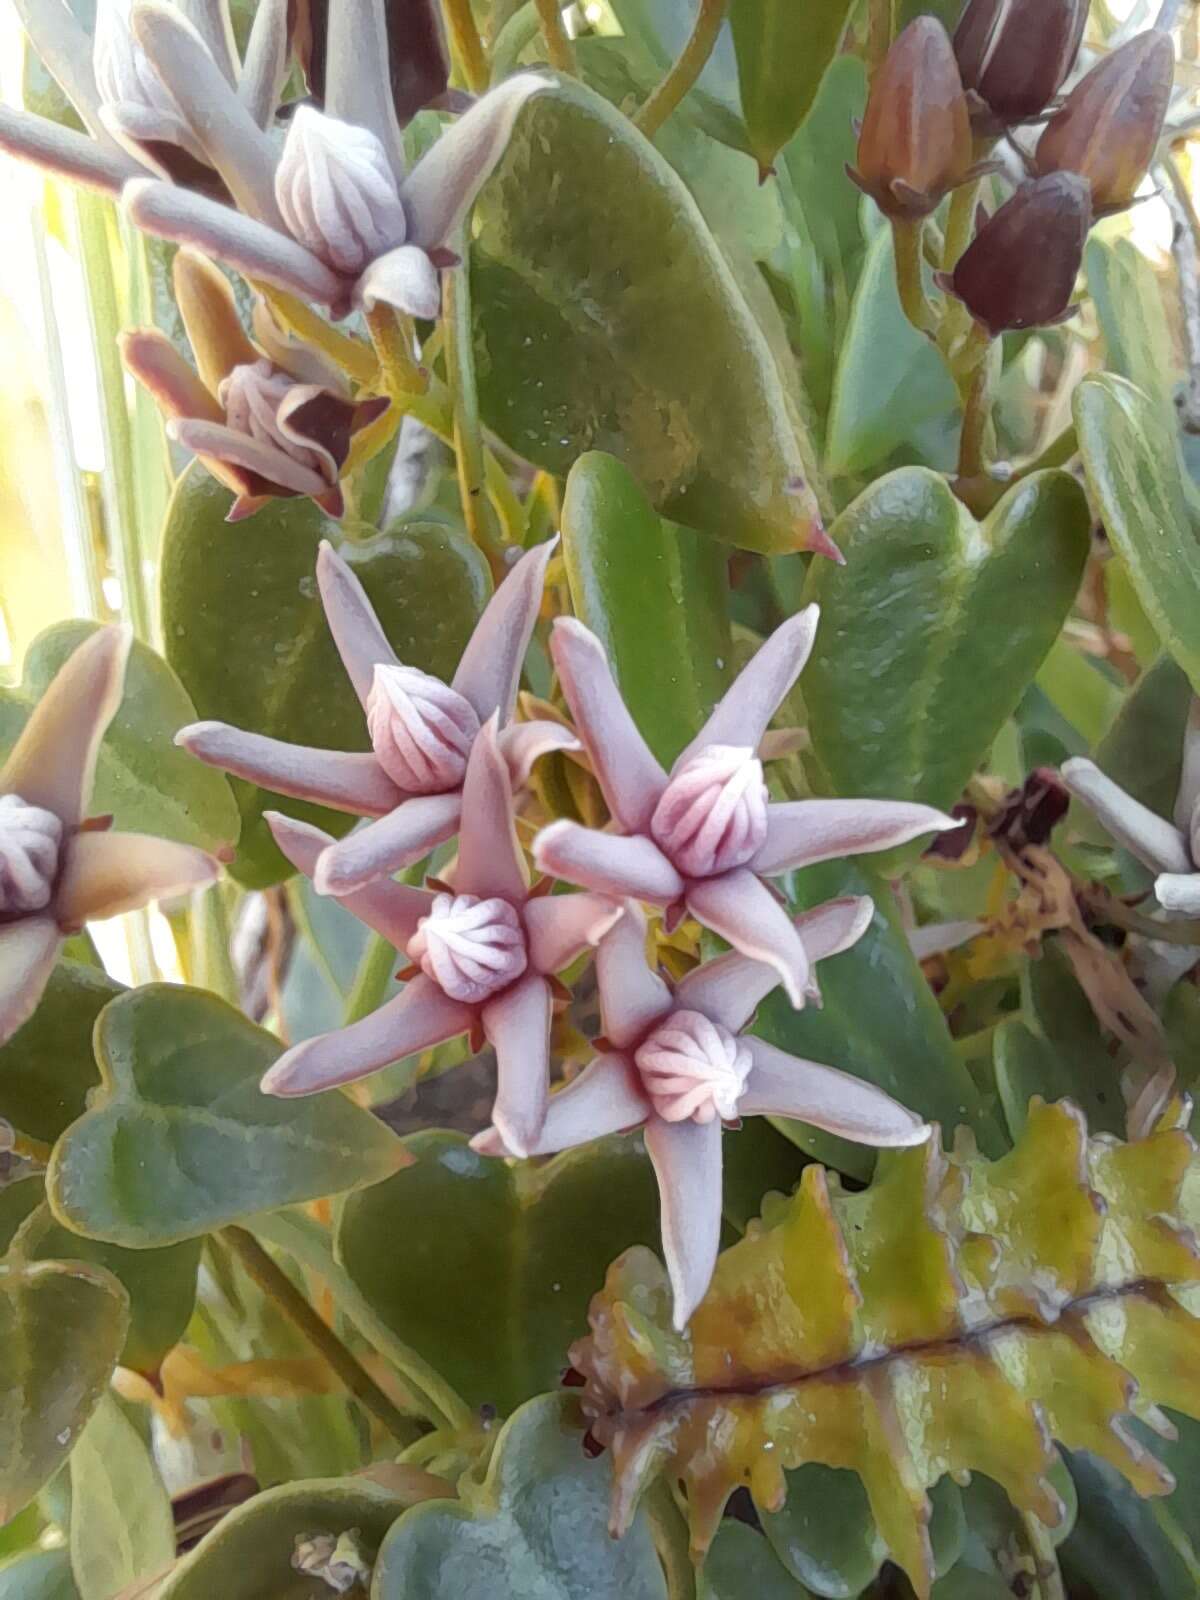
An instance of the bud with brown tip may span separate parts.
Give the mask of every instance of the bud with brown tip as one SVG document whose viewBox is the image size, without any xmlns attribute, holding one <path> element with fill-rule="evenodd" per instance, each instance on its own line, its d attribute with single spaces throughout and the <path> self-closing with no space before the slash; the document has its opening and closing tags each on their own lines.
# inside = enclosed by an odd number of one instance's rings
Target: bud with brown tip
<svg viewBox="0 0 1200 1600">
<path fill-rule="evenodd" d="M 996 127 L 1038 116 L 1056 95 L 1069 74 L 1079 48 L 1088 13 L 1088 0 L 970 0 L 954 34 L 954 47 L 965 88 L 977 104 L 977 121 Z"/>
<path fill-rule="evenodd" d="M 1008 330 L 1051 324 L 1067 316 L 1092 216 L 1088 183 L 1075 174 L 1062 172 L 1023 185 L 982 227 L 943 286 L 956 295 L 993 338 Z"/>
<path fill-rule="evenodd" d="M 874 77 L 859 139 L 857 169 L 849 172 L 854 182 L 874 199 L 883 213 L 894 220 L 916 221 L 932 213 L 946 193 L 966 179 L 972 164 L 972 145 L 967 104 L 950 40 L 940 21 L 921 15 L 900 34 Z"/>
<path fill-rule="evenodd" d="M 1175 56 L 1170 36 L 1151 29 L 1133 38 L 1101 62 L 1078 83 L 1042 134 L 1035 154 L 1035 167 L 1039 175 L 1062 170 L 1077 173 L 1089 182 L 1094 214 L 1102 215 L 1130 204 L 1149 167 L 1161 134 L 1173 83 Z"/>
</svg>

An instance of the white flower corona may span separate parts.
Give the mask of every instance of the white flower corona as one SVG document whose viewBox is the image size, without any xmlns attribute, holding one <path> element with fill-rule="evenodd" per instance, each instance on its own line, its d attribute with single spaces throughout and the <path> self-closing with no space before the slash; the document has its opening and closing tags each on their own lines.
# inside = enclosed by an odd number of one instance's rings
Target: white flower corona
<svg viewBox="0 0 1200 1600">
<path fill-rule="evenodd" d="M 298 443 L 284 431 L 279 422 L 280 407 L 290 392 L 296 387 L 295 380 L 265 359 L 235 366 L 219 385 L 218 400 L 224 409 L 228 426 L 282 452 L 299 464 L 320 471 L 321 461 L 317 453 Z"/>
<path fill-rule="evenodd" d="M 753 1063 L 748 1047 L 728 1030 L 697 1012 L 681 1010 L 672 1013 L 638 1048 L 634 1059 L 656 1113 L 666 1121 L 707 1123 L 717 1118 L 727 1121 L 734 1118 Z"/>
<path fill-rule="evenodd" d="M 704 878 L 724 873 L 750 861 L 765 841 L 768 820 L 767 797 L 762 766 L 751 748 L 712 745 L 695 754 L 673 775 L 656 808 L 650 825 L 653 837 L 684 877 Z"/>
<path fill-rule="evenodd" d="M 27 803 L 17 794 L 0 795 L 0 914 L 27 913 L 42 910 L 49 904 L 57 874 L 63 830 L 61 819 L 51 811 Z"/>
<path fill-rule="evenodd" d="M 381 141 L 370 130 L 335 119 L 307 106 L 298 108 L 289 129 L 275 179 L 276 199 L 292 236 L 335 270 L 356 278 L 372 260 L 405 242 L 407 227 L 402 200 Z"/>
<path fill-rule="evenodd" d="M 444 794 L 461 786 L 470 752 L 480 727 L 479 718 L 468 700 L 436 677 L 404 665 L 377 664 L 367 704 L 368 729 L 377 759 L 396 784 L 410 794 Z"/>
<path fill-rule="evenodd" d="M 528 961 L 524 932 L 517 911 L 506 900 L 445 893 L 436 896 L 429 914 L 421 920 L 407 947 L 407 954 L 450 998 L 469 1004 L 480 1003 L 515 981 L 524 972 Z"/>
</svg>

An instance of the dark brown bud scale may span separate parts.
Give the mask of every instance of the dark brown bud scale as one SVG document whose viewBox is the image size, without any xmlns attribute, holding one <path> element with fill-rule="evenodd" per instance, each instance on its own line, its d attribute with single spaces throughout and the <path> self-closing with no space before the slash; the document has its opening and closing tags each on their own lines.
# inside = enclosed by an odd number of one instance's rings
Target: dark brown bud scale
<svg viewBox="0 0 1200 1600">
<path fill-rule="evenodd" d="M 965 90 L 972 91 L 991 116 L 982 118 L 1003 125 L 1039 116 L 1058 92 L 1074 64 L 1087 20 L 1088 0 L 971 0 L 955 30 L 954 46 Z"/>
<path fill-rule="evenodd" d="M 1078 173 L 1089 182 L 1095 215 L 1122 208 L 1132 200 L 1149 167 L 1162 132 L 1174 76 L 1174 48 L 1168 34 L 1151 29 L 1130 40 L 1097 65 L 1078 83 L 1040 137 L 1034 163 L 1039 175 L 1062 170 Z"/>
<path fill-rule="evenodd" d="M 972 163 L 972 145 L 967 104 L 949 36 L 938 20 L 922 15 L 899 35 L 874 78 L 858 143 L 858 167 L 850 175 L 890 219 L 916 221 L 932 213 L 947 192 L 965 180 Z"/>
<path fill-rule="evenodd" d="M 1062 319 L 1068 312 L 1092 216 L 1088 183 L 1076 174 L 1059 172 L 1023 185 L 982 227 L 946 284 L 993 337 L 1005 331 L 1050 324 Z"/>
</svg>

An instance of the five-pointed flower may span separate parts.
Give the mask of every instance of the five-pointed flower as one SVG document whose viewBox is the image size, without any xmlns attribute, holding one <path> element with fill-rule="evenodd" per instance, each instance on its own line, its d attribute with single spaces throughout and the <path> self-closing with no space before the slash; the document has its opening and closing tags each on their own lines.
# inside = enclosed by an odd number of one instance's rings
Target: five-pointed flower
<svg viewBox="0 0 1200 1600">
<path fill-rule="evenodd" d="M 594 831 L 565 820 L 552 823 L 539 834 L 533 851 L 538 869 L 589 889 L 685 911 L 744 954 L 772 965 L 794 1006 L 802 1006 L 809 987 L 809 961 L 801 937 L 763 878 L 840 856 L 892 848 L 929 832 L 955 828 L 959 822 L 925 805 L 864 799 L 768 803 L 759 750 L 771 719 L 796 680 L 812 647 L 819 611 L 812 605 L 779 627 L 735 680 L 701 731 L 666 773 L 648 748 L 621 698 L 600 641 L 575 618 L 556 621 L 550 646 L 563 692 L 619 833 Z"/>
<path fill-rule="evenodd" d="M 493 1116 L 508 1149 L 524 1155 L 538 1138 L 548 1098 L 550 1029 L 555 992 L 551 979 L 603 936 L 622 915 L 621 907 L 595 894 L 549 895 L 532 891 L 515 831 L 509 770 L 500 752 L 494 712 L 473 741 L 463 787 L 461 832 L 452 888 L 414 888 L 384 878 L 340 898 L 351 912 L 408 955 L 419 971 L 395 998 L 361 1021 L 341 1030 L 302 1042 L 284 1054 L 263 1078 L 263 1090 L 278 1095 L 305 1094 L 358 1079 L 392 1062 L 465 1033 L 491 1042 L 497 1057 L 498 1084 Z M 312 874 L 328 836 L 307 825 L 270 813 L 267 818 L 279 847 L 300 870 Z"/>
<path fill-rule="evenodd" d="M 322 543 L 317 562 L 317 581 L 331 633 L 367 718 L 372 752 L 350 753 L 297 746 L 211 720 L 180 729 L 175 741 L 202 760 L 274 792 L 379 820 L 324 848 L 313 874 L 318 892 L 342 895 L 418 860 L 458 831 L 464 779 L 472 749 L 486 720 L 498 713 L 498 742 L 515 787 L 523 784 L 536 757 L 549 750 L 578 748 L 571 731 L 551 721 L 510 724 L 523 661 L 541 601 L 544 573 L 555 544 L 548 541 L 523 555 L 494 594 L 475 627 L 450 684 L 398 660 L 356 575 L 328 543 Z"/>
<path fill-rule="evenodd" d="M 197 848 L 148 836 L 107 831 L 107 821 L 88 822 L 87 810 L 101 739 L 121 700 L 130 635 L 120 628 L 107 626 L 81 644 L 59 670 L 29 718 L 0 773 L 0 1044 L 26 1021 L 38 1003 L 63 938 L 93 919 L 103 919 L 212 882 L 219 871 L 217 861 Z"/>
<path fill-rule="evenodd" d="M 603 1034 L 596 1044 L 602 1051 L 570 1084 L 550 1097 L 541 1132 L 527 1153 L 548 1154 L 641 1125 L 660 1189 L 664 1253 L 674 1293 L 676 1328 L 683 1329 L 708 1287 L 719 1248 L 722 1184 L 722 1124 L 745 1114 L 787 1115 L 870 1146 L 895 1147 L 922 1143 L 930 1127 L 881 1090 L 837 1069 L 795 1057 L 745 1032 L 759 1003 L 780 981 L 772 968 L 733 952 L 701 964 L 672 990 L 647 964 L 645 924 L 639 906 L 629 901 L 623 918 L 602 938 L 596 956 Z M 832 901 L 799 917 L 793 928 L 811 964 L 848 949 L 864 934 L 874 911 L 869 898 Z M 499 1156 L 516 1153 L 498 1121 L 472 1141 L 478 1151 Z"/>
<path fill-rule="evenodd" d="M 1200 918 L 1200 703 L 1194 699 L 1184 740 L 1181 777 L 1172 821 L 1161 818 L 1125 791 L 1087 758 L 1074 758 L 1064 763 L 1061 770 L 1064 783 L 1097 817 L 1111 837 L 1155 873 L 1154 896 L 1165 912 Z"/>
</svg>

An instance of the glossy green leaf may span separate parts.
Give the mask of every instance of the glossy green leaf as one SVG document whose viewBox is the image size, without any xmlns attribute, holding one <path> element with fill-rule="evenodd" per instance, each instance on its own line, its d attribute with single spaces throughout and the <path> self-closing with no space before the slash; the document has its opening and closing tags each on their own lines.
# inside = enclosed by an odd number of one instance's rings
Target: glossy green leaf
<svg viewBox="0 0 1200 1600">
<path fill-rule="evenodd" d="M 101 969 L 61 958 L 52 972 L 42 1000 L 32 1017 L 0 1050 L 0 1116 L 28 1136 L 50 1143 L 84 1111 L 87 1094 L 99 1081 L 92 1045 L 94 1023 L 102 1008 L 124 990 Z"/>
<path fill-rule="evenodd" d="M 613 1539 L 608 1530 L 611 1471 L 607 1456 L 590 1461 L 583 1450 L 583 1431 L 566 1396 L 546 1395 L 528 1402 L 507 1422 L 496 1443 L 486 1478 L 481 1485 L 465 1478 L 460 1486 L 461 1502 L 429 1501 L 405 1513 L 385 1538 L 375 1570 L 372 1600 L 498 1600 L 499 1595 L 535 1600 L 667 1600 L 666 1584 L 645 1519 L 640 1515 L 622 1539 Z"/>
<path fill-rule="evenodd" d="M 1055 708 L 1082 737 L 1090 747 L 1104 737 L 1116 716 L 1123 700 L 1123 685 L 1103 669 L 1100 664 L 1060 635 L 1051 648 L 1036 676 L 1037 685 Z"/>
<path fill-rule="evenodd" d="M 848 556 L 844 569 L 824 563 L 809 587 L 823 609 L 815 647 L 802 681 L 814 751 L 828 793 L 919 801 L 946 809 L 956 803 L 969 776 L 981 762 L 1050 648 L 1075 598 L 1089 549 L 1089 515 L 1076 481 L 1063 471 L 1040 472 L 1012 489 L 981 525 L 952 494 L 944 479 L 921 468 L 907 468 L 880 479 L 838 519 L 834 535 Z"/>
<path fill-rule="evenodd" d="M 403 1144 L 415 1163 L 385 1182 L 348 1198 L 342 1210 L 336 1245 L 338 1258 L 375 1310 L 398 1335 L 434 1364 L 472 1404 L 490 1403 L 506 1414 L 526 1398 L 555 1386 L 567 1364 L 567 1347 L 585 1328 L 589 1297 L 601 1287 L 608 1263 L 627 1245 L 657 1237 L 658 1205 L 653 1176 L 638 1140 L 615 1140 L 574 1151 L 541 1166 L 511 1165 L 475 1154 L 459 1134 L 431 1130 L 410 1136 Z"/>
<path fill-rule="evenodd" d="M 1094 753 L 1097 765 L 1126 791 L 1161 816 L 1172 815 L 1180 777 L 1183 739 L 1191 697 L 1189 680 L 1171 658 L 1165 654 L 1145 670 L 1125 698 L 1120 712 Z M 1077 807 L 1071 821 L 1079 825 L 1084 807 Z"/>
<path fill-rule="evenodd" d="M 803 230 L 828 272 L 845 284 L 852 284 L 864 246 L 860 214 L 861 193 L 847 177 L 845 166 L 855 160 L 856 148 L 854 125 L 865 110 L 867 88 L 865 63 L 849 53 L 839 56 L 825 72 L 817 97 L 803 126 L 787 146 L 782 156 L 787 182 L 782 185 L 785 211 L 793 217 L 798 211 Z"/>
<path fill-rule="evenodd" d="M 336 1539 L 357 1529 L 356 1546 L 369 1563 L 390 1526 L 412 1500 L 362 1478 L 311 1479 L 268 1489 L 229 1514 L 184 1558 L 154 1600 L 268 1600 L 315 1600 L 334 1591 L 321 1580 L 297 1573 L 291 1563 L 298 1543 L 324 1533 Z"/>
<path fill-rule="evenodd" d="M 698 1579 L 697 1600 L 805 1600 L 813 1593 L 795 1580 L 777 1558 L 764 1536 L 741 1521 L 726 1520 L 706 1556 Z"/>
<path fill-rule="evenodd" d="M 729 18 L 736 52 L 742 109 L 754 154 L 763 173 L 770 169 L 777 154 L 795 133 L 811 109 L 824 73 L 833 60 L 855 0 L 811 0 L 803 5 L 794 0 L 731 0 Z"/>
<path fill-rule="evenodd" d="M 1178 423 L 1173 402 L 1175 358 L 1174 344 L 1167 320 L 1164 290 L 1147 255 L 1125 237 L 1111 243 L 1093 234 L 1085 250 L 1085 268 L 1088 287 L 1098 315 L 1105 345 L 1107 369 L 1125 378 L 1144 391 L 1158 406 L 1162 423 L 1173 431 Z"/>
<path fill-rule="evenodd" d="M 855 292 L 836 367 L 825 445 L 824 468 L 830 476 L 865 472 L 887 460 L 918 426 L 953 410 L 957 396 L 951 376 L 929 340 L 913 328 L 903 313 L 895 285 L 893 250 L 890 229 L 878 230 L 867 253 Z"/>
<path fill-rule="evenodd" d="M 742 118 L 735 51 L 729 28 L 725 22 L 697 80 L 665 127 L 681 124 L 701 130 L 735 150 L 751 153 L 749 137 Z M 620 25 L 623 37 L 613 42 L 642 69 L 651 70 L 644 92 L 651 90 L 677 60 L 688 39 L 695 19 L 697 0 L 610 0 L 611 9 Z"/>
<path fill-rule="evenodd" d="M 0 1524 L 19 1512 L 65 1461 L 104 1392 L 124 1342 L 128 1318 L 127 1300 L 123 1289 L 107 1271 L 77 1262 L 27 1262 L 12 1254 L 0 1266 L 0 1500 Z"/>
<path fill-rule="evenodd" d="M 1167 1511 L 1170 1503 L 1141 1499 L 1109 1464 L 1087 1454 L 1073 1453 L 1069 1461 L 1080 1500 L 1075 1529 L 1058 1554 L 1070 1593 L 1093 1594 L 1104 1600 L 1121 1600 L 1134 1596 L 1165 1600 L 1193 1600 L 1200 1587 L 1200 1554 Z M 1194 1479 L 1189 1488 L 1194 1496 Z"/>
<path fill-rule="evenodd" d="M 893 0 L 894 29 L 897 34 L 920 14 L 932 15 L 941 20 L 948 32 L 953 33 L 964 7 L 964 0 Z"/>
<path fill-rule="evenodd" d="M 72 1569 L 81 1600 L 109 1600 L 135 1582 L 156 1576 L 168 1567 L 175 1557 L 175 1534 L 170 1501 L 146 1443 L 111 1395 L 105 1395 L 77 1442 L 70 1456 L 71 1511 L 70 1548 Z"/>
<path fill-rule="evenodd" d="M 629 472 L 616 458 L 595 451 L 580 458 L 568 477 L 562 512 L 564 551 L 574 613 L 602 639 L 624 697 L 653 752 L 668 765 L 700 727 L 728 684 L 732 650 L 728 616 L 727 557 L 720 547 L 688 530 L 662 521 Z"/>
<path fill-rule="evenodd" d="M 26 1552 L 0 1562 L 0 1594 L 7 1600 L 81 1600 L 72 1576 L 69 1552 L 64 1548 Z"/>
<path fill-rule="evenodd" d="M 103 1081 L 86 1113 L 59 1139 L 47 1175 L 48 1196 L 57 1218 L 77 1233 L 134 1248 L 175 1243 L 252 1214 L 378 1181 L 394 1172 L 403 1159 L 402 1147 L 386 1127 L 337 1091 L 290 1101 L 261 1094 L 258 1080 L 282 1051 L 279 1041 L 211 994 L 167 985 L 150 985 L 122 996 L 106 1009 L 97 1023 L 96 1050 Z"/>
<path fill-rule="evenodd" d="M 1084 378 L 1074 393 L 1075 423 L 1090 489 L 1111 541 L 1128 569 L 1136 594 L 1160 638 L 1195 687 L 1200 688 L 1200 546 L 1180 463 L 1176 436 L 1164 429 L 1156 403 L 1124 379 L 1107 374 Z"/>
<path fill-rule="evenodd" d="M 815 511 L 798 426 L 766 339 L 690 194 L 672 168 L 618 111 L 580 84 L 565 81 L 528 102 L 503 160 L 476 203 L 472 277 L 480 399 L 485 421 L 520 454 L 563 476 L 581 453 L 601 449 L 622 459 L 664 515 L 746 548 L 779 552 L 803 547 Z M 567 169 L 587 174 L 587 182 L 563 184 Z"/>
<path fill-rule="evenodd" d="M 356 570 L 400 659 L 439 676 L 450 677 L 490 588 L 486 565 L 473 544 L 443 524 L 401 523 L 381 534 L 359 527 L 360 542 L 306 500 L 273 500 L 248 523 L 227 524 L 230 494 L 197 465 L 181 477 L 169 508 L 162 553 L 162 607 L 167 656 L 195 703 L 197 714 L 291 742 L 335 749 L 369 749 L 364 716 L 329 634 L 313 577 L 318 544 L 329 538 Z M 292 873 L 270 837 L 261 813 L 275 805 L 340 836 L 354 818 L 276 796 L 236 779 L 232 785 L 242 814 L 242 834 L 232 874 L 251 887 L 262 887 Z"/>
</svg>

